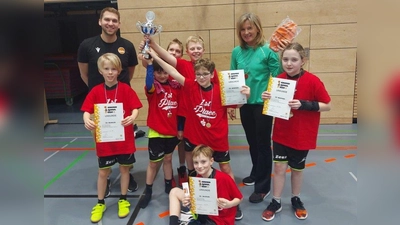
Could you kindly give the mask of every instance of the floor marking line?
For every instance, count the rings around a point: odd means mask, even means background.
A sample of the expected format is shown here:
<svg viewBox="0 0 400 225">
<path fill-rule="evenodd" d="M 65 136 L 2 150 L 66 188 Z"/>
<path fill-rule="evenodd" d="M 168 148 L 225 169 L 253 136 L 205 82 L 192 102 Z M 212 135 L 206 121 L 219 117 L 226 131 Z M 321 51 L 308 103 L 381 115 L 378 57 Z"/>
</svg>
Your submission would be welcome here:
<svg viewBox="0 0 400 225">
<path fill-rule="evenodd" d="M 61 151 L 59 150 L 55 152 L 46 158 L 44 159 L 44 163 L 45 162 L 53 156 L 59 152 Z"/>
<path fill-rule="evenodd" d="M 101 219 L 98 223 L 98 225 L 103 225 L 102 222 L 102 221 Z"/>
<path fill-rule="evenodd" d="M 66 167 L 59 173 L 44 185 L 44 190 L 45 190 L 57 180 L 65 173 L 76 164 L 81 160 L 87 155 L 89 151 L 85 151 Z"/>
<path fill-rule="evenodd" d="M 169 211 L 167 211 L 169 210 L 165 211 L 159 214 L 159 218 L 163 218 L 169 215 Z"/>
<path fill-rule="evenodd" d="M 112 183 L 112 185 L 113 187 L 120 178 L 121 176 L 121 173 L 119 173 L 117 177 L 116 177 Z"/>
<path fill-rule="evenodd" d="M 351 172 L 348 173 L 353 177 L 353 178 L 357 183 L 357 177 Z"/>
<path fill-rule="evenodd" d="M 74 139 L 69 142 L 72 143 L 79 138 L 76 138 L 78 137 L 74 138 Z"/>
</svg>

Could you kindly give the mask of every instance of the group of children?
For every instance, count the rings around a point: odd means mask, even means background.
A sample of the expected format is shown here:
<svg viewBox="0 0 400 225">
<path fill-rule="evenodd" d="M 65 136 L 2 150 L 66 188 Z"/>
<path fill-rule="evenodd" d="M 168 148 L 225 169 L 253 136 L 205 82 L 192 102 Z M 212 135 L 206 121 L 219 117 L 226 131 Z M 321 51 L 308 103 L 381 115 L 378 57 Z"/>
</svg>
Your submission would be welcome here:
<svg viewBox="0 0 400 225">
<path fill-rule="evenodd" d="M 234 181 L 234 176 L 230 164 L 228 136 L 228 116 L 227 109 L 240 106 L 222 106 L 219 82 L 214 62 L 202 58 L 204 51 L 204 43 L 200 36 L 192 36 L 187 39 L 186 48 L 190 61 L 182 59 L 162 48 L 150 37 L 145 37 L 149 42 L 151 59 L 140 58 L 147 69 L 144 89 L 148 102 L 148 111 L 147 126 L 149 127 L 148 138 L 149 163 L 147 169 L 145 194 L 139 203 L 140 208 L 146 208 L 152 197 L 152 187 L 158 168 L 162 165 L 165 181 L 165 191 L 170 197 L 170 224 L 178 224 L 181 203 L 188 206 L 188 200 L 181 189 L 176 186 L 173 176 L 172 161 L 172 154 L 176 146 L 181 142 L 181 150 L 184 144 L 184 152 L 189 176 L 210 177 L 217 179 L 217 202 L 220 209 L 219 217 L 208 216 L 198 218 L 202 223 L 213 224 L 234 224 L 235 219 L 242 219 L 237 217 L 238 207 L 243 197 Z M 292 204 L 297 205 L 295 212 L 296 218 L 305 219 L 308 214 L 299 198 L 302 175 L 308 150 L 315 148 L 321 111 L 330 110 L 330 98 L 321 81 L 314 75 L 301 69 L 305 62 L 305 51 L 299 43 L 291 43 L 282 51 L 281 60 L 284 72 L 277 77 L 297 80 L 296 92 L 293 100 L 289 102 L 294 116 L 288 120 L 275 119 L 273 136 L 274 162 L 273 198 L 271 203 L 262 214 L 262 220 L 271 221 L 282 208 L 280 200 L 285 180 L 286 169 L 289 165 L 292 170 Z M 129 203 L 126 198 L 129 180 L 129 168 L 135 161 L 135 144 L 132 126 L 142 105 L 135 91 L 127 85 L 116 80 L 121 70 L 121 62 L 115 54 L 107 53 L 98 58 L 98 68 L 105 81 L 90 91 L 82 106 L 85 129 L 94 130 L 96 126 L 91 116 L 94 112 L 95 104 L 104 103 L 123 103 L 124 116 L 120 124 L 125 127 L 125 141 L 111 142 L 96 142 L 99 169 L 98 182 L 98 202 L 92 211 L 91 218 L 92 223 L 100 221 L 106 208 L 104 195 L 111 166 L 118 161 L 121 175 L 121 195 L 118 204 L 118 217 L 123 218 L 129 215 Z M 244 85 L 239 92 L 250 97 L 250 88 Z M 264 91 L 261 96 L 264 100 L 272 97 L 270 93 Z M 219 164 L 220 171 L 212 167 L 214 160 Z M 180 43 L 175 41 L 173 48 L 181 48 Z M 186 178 L 184 170 L 181 177 Z M 184 166 L 184 162 L 180 161 L 180 166 Z M 181 178 L 180 183 L 187 180 Z M 144 47 L 142 41 L 140 48 Z"/>
</svg>

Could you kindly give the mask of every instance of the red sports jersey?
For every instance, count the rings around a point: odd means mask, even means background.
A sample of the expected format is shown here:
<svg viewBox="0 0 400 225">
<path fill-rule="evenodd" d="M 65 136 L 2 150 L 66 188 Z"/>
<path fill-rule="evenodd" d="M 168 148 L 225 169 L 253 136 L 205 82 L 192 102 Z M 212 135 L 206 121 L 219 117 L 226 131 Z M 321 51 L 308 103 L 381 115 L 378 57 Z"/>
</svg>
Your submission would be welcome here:
<svg viewBox="0 0 400 225">
<path fill-rule="evenodd" d="M 111 90 L 106 90 L 104 83 L 98 85 L 94 87 L 88 94 L 85 99 L 81 108 L 81 111 L 86 112 L 93 114 L 94 112 L 94 104 L 111 103 L 123 103 L 124 117 L 131 116 L 132 110 L 141 108 L 142 104 L 139 99 L 135 91 L 128 85 L 119 81 L 117 87 Z M 98 157 L 110 156 L 114 155 L 123 154 L 131 154 L 136 151 L 133 127 L 133 124 L 128 126 L 124 127 L 125 135 L 125 141 L 110 142 L 96 143 L 96 152 Z"/>
<path fill-rule="evenodd" d="M 177 61 L 176 68 L 178 72 L 186 78 L 193 80 L 197 79 L 196 78 L 195 73 L 194 66 L 193 62 L 187 60 L 181 59 L 177 59 Z M 186 117 L 186 112 L 187 108 L 186 104 L 187 100 L 187 95 L 186 95 L 182 93 L 183 95 L 179 97 L 179 104 L 178 115 Z M 215 84 L 219 84 L 218 74 L 216 70 L 214 70 L 214 76 L 211 81 L 211 82 Z"/>
<path fill-rule="evenodd" d="M 165 91 L 157 94 L 157 90 L 150 94 L 147 92 L 146 87 L 144 87 L 147 98 L 149 104 L 147 122 L 147 126 L 152 129 L 163 135 L 177 136 L 177 121 L 178 101 L 178 97 L 180 90 L 179 88 L 173 88 L 168 84 L 161 84 Z"/>
<path fill-rule="evenodd" d="M 227 174 L 224 173 L 218 170 L 214 169 L 215 171 L 215 178 L 217 182 L 217 198 L 224 198 L 231 201 L 235 198 L 242 199 L 243 197 L 242 193 L 241 193 L 233 179 Z M 217 225 L 227 225 L 234 224 L 235 222 L 235 218 L 237 207 L 232 207 L 227 209 L 219 210 L 219 215 L 217 216 L 213 216 L 209 215 L 209 218 L 213 220 Z"/>
<path fill-rule="evenodd" d="M 196 145 L 203 144 L 207 145 L 216 151 L 225 151 L 229 150 L 228 137 L 228 129 L 227 108 L 221 105 L 220 86 L 215 84 L 209 91 L 204 91 L 196 81 L 186 78 L 183 91 L 187 100 L 187 107 L 186 121 L 184 129 L 185 138 L 187 138 L 191 143 Z"/>
<path fill-rule="evenodd" d="M 272 140 L 283 145 L 299 150 L 307 150 L 316 148 L 318 130 L 320 122 L 320 112 L 304 110 L 292 110 L 293 116 L 287 120 L 275 118 L 275 121 L 273 131 Z M 321 80 L 316 76 L 304 70 L 304 74 L 297 79 L 296 90 L 294 95 L 294 99 L 302 100 L 315 101 L 326 103 L 330 103 L 331 99 Z M 285 72 L 277 76 L 280 78 L 289 79 Z"/>
</svg>

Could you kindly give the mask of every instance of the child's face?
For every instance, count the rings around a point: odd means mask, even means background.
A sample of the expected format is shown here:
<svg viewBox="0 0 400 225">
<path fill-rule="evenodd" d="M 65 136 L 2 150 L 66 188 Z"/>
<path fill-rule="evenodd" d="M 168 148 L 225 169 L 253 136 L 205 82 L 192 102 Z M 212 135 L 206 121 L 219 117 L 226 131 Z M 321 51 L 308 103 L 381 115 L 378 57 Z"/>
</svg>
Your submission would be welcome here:
<svg viewBox="0 0 400 225">
<path fill-rule="evenodd" d="M 179 45 L 180 44 L 175 43 L 171 43 L 167 51 L 176 58 L 181 58 L 183 54 L 182 50 Z"/>
<path fill-rule="evenodd" d="M 117 78 L 119 74 L 117 67 L 114 66 L 109 60 L 105 61 L 101 68 L 99 70 L 100 73 L 103 77 L 107 86 L 112 86 L 118 83 Z"/>
<path fill-rule="evenodd" d="M 154 76 L 155 78 L 158 82 L 163 83 L 167 82 L 169 76 L 168 73 L 167 73 L 164 71 L 154 71 Z"/>
<path fill-rule="evenodd" d="M 206 68 L 202 67 L 195 71 L 196 80 L 198 84 L 204 88 L 206 88 L 210 86 L 211 84 L 211 79 L 213 78 L 214 74 L 207 70 Z"/>
<path fill-rule="evenodd" d="M 210 170 L 214 161 L 213 158 L 206 157 L 205 155 L 201 154 L 198 156 L 193 158 L 194 169 L 196 170 L 197 174 L 201 175 L 203 177 L 208 177 L 209 173 Z"/>
<path fill-rule="evenodd" d="M 299 74 L 304 62 L 303 58 L 302 60 L 300 55 L 297 50 L 291 49 L 289 50 L 285 50 L 282 56 L 282 64 L 283 68 L 285 71 L 289 76 L 293 76 Z"/>
<path fill-rule="evenodd" d="M 192 62 L 196 61 L 201 58 L 202 58 L 203 55 L 205 50 L 204 49 L 201 43 L 197 42 L 190 42 L 187 44 L 187 48 L 186 52 L 187 54 L 190 58 Z"/>
</svg>

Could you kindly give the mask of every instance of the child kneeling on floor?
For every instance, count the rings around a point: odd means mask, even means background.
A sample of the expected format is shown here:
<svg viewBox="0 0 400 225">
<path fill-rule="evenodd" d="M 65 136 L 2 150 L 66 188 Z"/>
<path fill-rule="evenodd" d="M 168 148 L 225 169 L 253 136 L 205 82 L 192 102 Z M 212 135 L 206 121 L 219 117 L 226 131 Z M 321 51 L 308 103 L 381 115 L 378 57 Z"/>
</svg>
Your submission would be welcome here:
<svg viewBox="0 0 400 225">
<path fill-rule="evenodd" d="M 106 53 L 99 57 L 97 63 L 99 72 L 104 78 L 105 82 L 96 86 L 88 93 L 82 106 L 84 124 L 85 128 L 91 131 L 95 131 L 96 148 L 96 152 L 98 159 L 99 168 L 97 186 L 98 202 L 93 208 L 91 214 L 91 222 L 96 223 L 102 219 L 103 213 L 106 209 L 104 198 L 107 184 L 107 178 L 111 172 L 111 166 L 118 162 L 121 175 L 120 181 L 121 185 L 121 195 L 118 204 L 118 217 L 123 218 L 129 215 L 129 210 L 130 204 L 127 200 L 127 193 L 130 175 L 129 171 L 135 160 L 134 152 L 136 151 L 133 127 L 134 122 L 138 115 L 138 110 L 142 105 L 135 91 L 128 85 L 117 80 L 118 76 L 122 70 L 121 62 L 118 56 L 112 53 Z M 99 133 L 95 121 L 92 120 L 91 116 L 95 111 L 96 104 L 105 104 L 115 107 L 115 103 L 122 103 L 123 111 L 123 119 L 119 122 L 124 128 L 125 139 L 121 141 L 101 142 Z M 103 110 L 101 107 L 99 110 Z"/>
<path fill-rule="evenodd" d="M 213 151 L 210 147 L 203 145 L 198 145 L 192 152 L 194 167 L 198 177 L 208 178 L 212 178 L 216 179 L 217 185 L 217 202 L 219 209 L 219 216 L 203 215 L 198 215 L 197 224 L 217 225 L 234 224 L 237 207 L 241 201 L 243 197 L 240 191 L 232 178 L 227 174 L 213 168 L 212 165 L 214 161 L 213 156 Z M 181 201 L 184 208 L 190 205 L 190 197 L 185 195 L 185 191 L 177 187 L 171 190 L 169 197 L 170 203 L 169 202 L 170 221 L 169 225 L 179 225 L 179 218 L 181 210 Z"/>
</svg>

